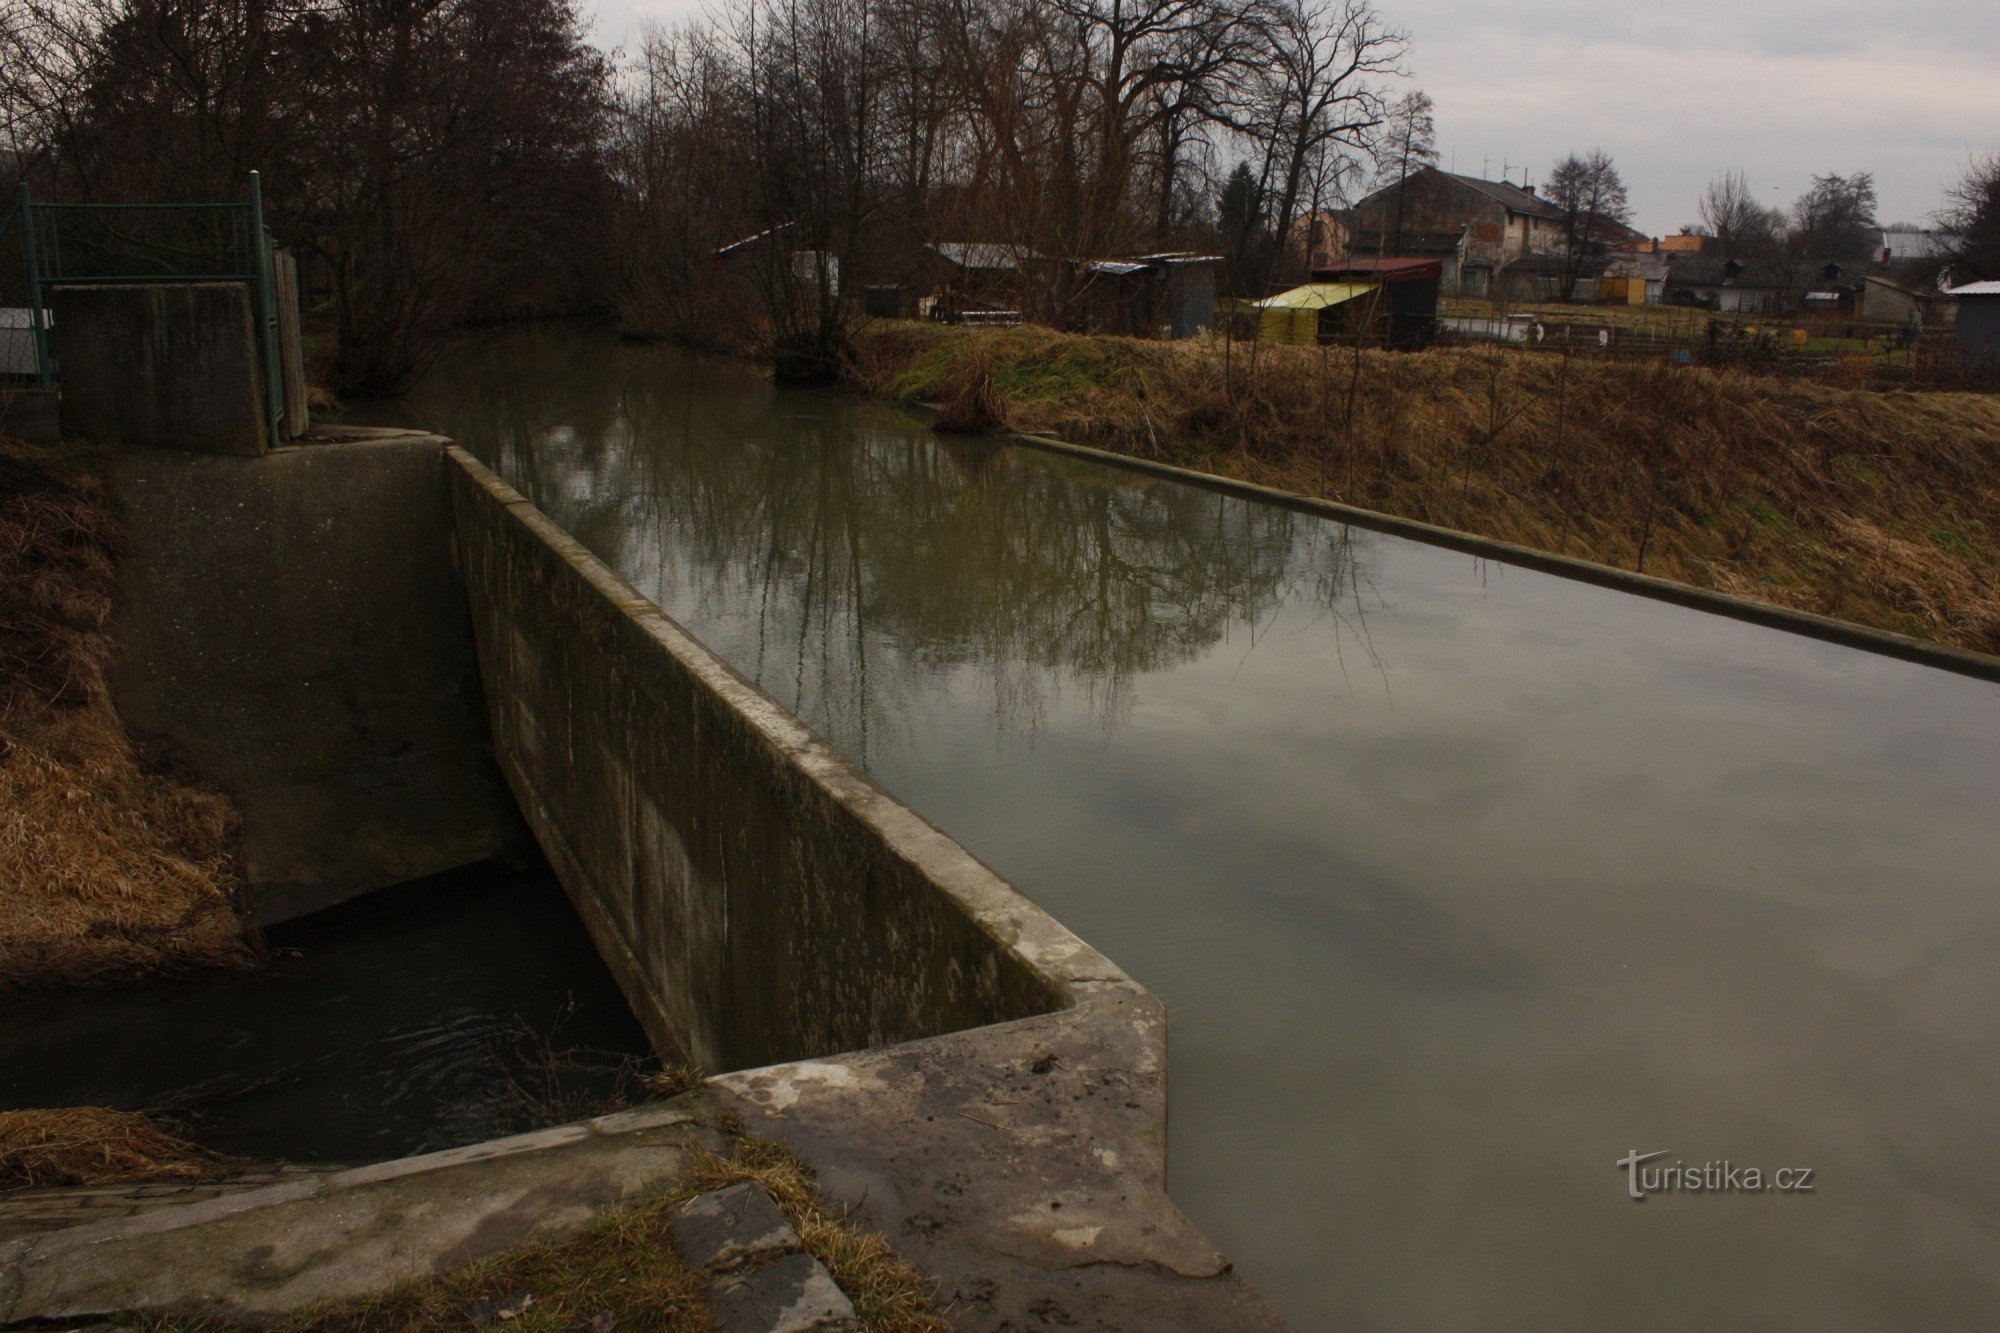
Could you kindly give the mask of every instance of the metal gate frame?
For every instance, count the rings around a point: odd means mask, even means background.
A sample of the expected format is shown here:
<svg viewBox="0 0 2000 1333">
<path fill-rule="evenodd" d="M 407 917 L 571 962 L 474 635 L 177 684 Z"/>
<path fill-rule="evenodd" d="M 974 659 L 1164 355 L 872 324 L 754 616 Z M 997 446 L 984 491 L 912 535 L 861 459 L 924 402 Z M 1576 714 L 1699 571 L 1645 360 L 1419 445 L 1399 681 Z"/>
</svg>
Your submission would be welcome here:
<svg viewBox="0 0 2000 1333">
<path fill-rule="evenodd" d="M 281 346 L 272 239 L 265 223 L 260 174 L 254 170 L 248 174 L 248 200 L 236 203 L 152 204 L 76 204 L 35 202 L 27 184 L 20 184 L 13 207 L 0 221 L 0 238 L 13 228 L 20 230 L 25 285 L 27 289 L 38 387 L 54 387 L 57 375 L 50 349 L 50 331 L 43 290 L 50 285 L 122 285 L 182 281 L 245 282 L 253 288 L 268 432 L 273 446 L 287 438 L 287 386 Z M 120 213 L 209 211 L 220 216 L 228 226 L 228 254 L 206 272 L 97 273 L 68 270 L 63 257 L 64 221 Z M 303 420 L 304 404 L 300 402 L 298 416 Z"/>
</svg>

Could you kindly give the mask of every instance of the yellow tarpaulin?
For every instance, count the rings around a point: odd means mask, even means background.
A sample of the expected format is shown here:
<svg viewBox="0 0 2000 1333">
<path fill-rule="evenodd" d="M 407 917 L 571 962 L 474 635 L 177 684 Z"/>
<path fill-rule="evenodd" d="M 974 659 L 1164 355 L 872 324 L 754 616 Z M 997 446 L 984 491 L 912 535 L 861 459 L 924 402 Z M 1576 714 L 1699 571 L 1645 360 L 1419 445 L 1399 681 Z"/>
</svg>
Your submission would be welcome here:
<svg viewBox="0 0 2000 1333">
<path fill-rule="evenodd" d="M 1340 305 L 1377 290 L 1376 285 L 1367 283 L 1312 283 L 1295 288 L 1255 303 L 1259 311 L 1259 339 L 1299 345 L 1312 345 L 1317 343 L 1320 313 L 1327 308 Z"/>
</svg>

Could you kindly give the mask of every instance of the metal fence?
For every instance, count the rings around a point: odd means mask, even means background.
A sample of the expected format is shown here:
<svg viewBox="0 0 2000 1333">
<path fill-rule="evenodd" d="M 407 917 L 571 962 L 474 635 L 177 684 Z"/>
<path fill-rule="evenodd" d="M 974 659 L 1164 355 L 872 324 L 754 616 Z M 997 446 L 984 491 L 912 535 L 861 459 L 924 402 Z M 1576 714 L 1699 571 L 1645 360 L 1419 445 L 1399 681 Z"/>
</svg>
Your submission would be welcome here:
<svg viewBox="0 0 2000 1333">
<path fill-rule="evenodd" d="M 247 200 L 228 203 L 144 204 L 80 204 L 36 201 L 25 183 L 6 212 L 0 214 L 0 309 L 14 312 L 0 319 L 0 374 L 30 375 L 42 389 L 55 385 L 60 369 L 52 349 L 49 287 L 198 281 L 243 282 L 252 287 L 267 416 L 274 444 L 284 437 L 287 420 L 287 376 L 281 349 L 274 249 L 264 218 L 260 176 L 249 173 Z"/>
</svg>

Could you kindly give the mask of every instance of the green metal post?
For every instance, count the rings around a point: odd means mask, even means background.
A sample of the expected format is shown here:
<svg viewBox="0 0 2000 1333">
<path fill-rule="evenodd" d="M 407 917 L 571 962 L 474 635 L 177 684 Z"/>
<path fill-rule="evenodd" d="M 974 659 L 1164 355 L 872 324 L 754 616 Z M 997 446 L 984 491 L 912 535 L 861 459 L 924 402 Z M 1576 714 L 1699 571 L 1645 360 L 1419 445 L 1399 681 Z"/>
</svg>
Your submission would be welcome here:
<svg viewBox="0 0 2000 1333">
<path fill-rule="evenodd" d="M 283 442 L 284 390 L 269 236 L 265 229 L 260 174 L 253 170 L 249 175 L 251 244 L 255 268 L 258 317 L 263 345 L 263 364 L 266 402 L 271 442 L 274 446 Z"/>
<path fill-rule="evenodd" d="M 33 342 L 36 354 L 38 387 L 45 390 L 53 386 L 53 377 L 40 279 L 30 187 L 24 182 L 19 187 L 17 198 L 18 219 L 22 234 L 23 259 L 26 283 L 29 295 Z"/>
</svg>

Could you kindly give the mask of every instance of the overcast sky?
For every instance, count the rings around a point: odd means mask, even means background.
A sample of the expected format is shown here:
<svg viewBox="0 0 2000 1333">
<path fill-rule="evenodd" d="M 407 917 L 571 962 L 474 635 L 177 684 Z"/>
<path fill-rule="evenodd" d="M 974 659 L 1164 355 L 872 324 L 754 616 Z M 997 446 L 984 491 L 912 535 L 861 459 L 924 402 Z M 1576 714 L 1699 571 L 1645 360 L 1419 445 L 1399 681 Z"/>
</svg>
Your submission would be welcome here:
<svg viewBox="0 0 2000 1333">
<path fill-rule="evenodd" d="M 1695 204 L 1708 179 L 1723 169 L 1744 170 L 1759 195 L 1787 205 L 1816 172 L 1875 172 L 1882 221 L 1926 221 L 1972 154 L 2000 150 L 2000 4 L 1993 0 L 1666 0 L 1377 0 L 1386 18 L 1412 34 L 1411 73 L 1436 102 L 1444 166 L 1498 179 L 1505 164 L 1518 184 L 1525 166 L 1537 183 L 1566 151 L 1601 147 L 1617 161 L 1631 193 L 1637 227 L 1661 235 L 1695 220 Z M 585 0 L 598 12 L 597 40 L 608 47 L 631 39 L 643 17 L 670 20 L 702 12 L 705 0 Z"/>
</svg>

